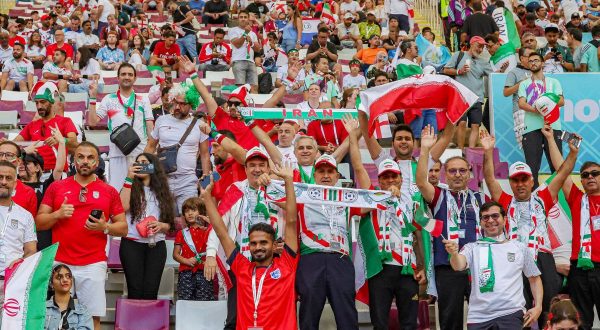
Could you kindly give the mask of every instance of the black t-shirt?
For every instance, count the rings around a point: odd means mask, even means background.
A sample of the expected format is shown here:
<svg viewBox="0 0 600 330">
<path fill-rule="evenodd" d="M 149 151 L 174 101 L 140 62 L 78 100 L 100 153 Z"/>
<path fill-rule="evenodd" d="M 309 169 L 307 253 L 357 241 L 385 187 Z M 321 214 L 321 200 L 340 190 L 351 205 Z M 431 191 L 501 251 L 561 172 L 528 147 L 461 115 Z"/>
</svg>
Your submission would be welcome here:
<svg viewBox="0 0 600 330">
<path fill-rule="evenodd" d="M 317 39 L 315 37 L 312 42 L 307 51 L 307 53 L 312 53 L 316 51 L 321 48 L 319 44 Z M 337 50 L 334 43 L 328 41 L 326 46 L 328 50 L 332 53 L 337 55 Z M 316 62 L 316 60 L 320 57 L 317 57 L 313 58 L 312 62 Z M 329 58 L 328 58 L 329 62 L 336 62 Z"/>
<path fill-rule="evenodd" d="M 264 15 L 268 13 L 268 9 L 266 5 L 260 3 L 256 3 L 254 2 L 250 4 L 246 7 L 247 12 L 248 11 L 254 13 L 257 15 L 257 18 L 261 18 Z"/>
<path fill-rule="evenodd" d="M 465 19 L 461 32 L 467 33 L 467 40 L 474 36 L 479 36 L 483 38 L 489 34 L 490 34 L 500 30 L 492 17 L 481 13 L 474 13 Z"/>
<path fill-rule="evenodd" d="M 574 28 L 578 29 L 583 32 L 590 32 L 588 25 L 581 24 L 581 23 L 577 26 L 573 25 L 571 21 L 564 26 L 568 29 L 570 28 Z"/>
<path fill-rule="evenodd" d="M 227 4 L 223 1 L 221 0 L 217 2 L 215 2 L 211 0 L 206 2 L 204 8 L 205 13 L 216 13 L 227 12 L 228 10 Z"/>
<path fill-rule="evenodd" d="M 29 187 L 33 188 L 36 194 L 39 208 L 45 192 L 48 188 L 54 181 L 54 177 L 52 174 L 43 182 L 33 182 L 35 183 L 23 182 Z M 36 230 L 37 238 L 37 247 L 38 251 L 39 251 L 51 245 L 52 243 L 52 233 L 51 229 L 47 230 Z"/>
<path fill-rule="evenodd" d="M 180 5 L 177 10 L 173 13 L 173 22 L 176 23 L 183 21 L 186 17 L 186 14 L 191 10 L 188 5 Z M 196 31 L 195 31 L 191 22 L 187 22 L 189 23 L 182 24 L 181 26 L 186 35 L 193 34 L 195 34 Z"/>
</svg>

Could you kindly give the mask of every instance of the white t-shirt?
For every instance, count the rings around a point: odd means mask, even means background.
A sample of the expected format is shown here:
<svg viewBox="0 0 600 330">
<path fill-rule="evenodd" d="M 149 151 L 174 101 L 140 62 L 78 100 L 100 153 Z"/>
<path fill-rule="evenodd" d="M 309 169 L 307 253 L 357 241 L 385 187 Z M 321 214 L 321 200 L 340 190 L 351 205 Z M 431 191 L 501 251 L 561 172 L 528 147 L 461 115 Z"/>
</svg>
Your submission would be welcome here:
<svg viewBox="0 0 600 330">
<path fill-rule="evenodd" d="M 114 7 L 109 0 L 99 0 L 98 2 L 98 6 L 103 6 L 103 10 L 102 13 L 99 13 L 99 22 L 102 22 L 107 23 L 108 16 L 111 14 L 115 15 L 115 9 Z"/>
<path fill-rule="evenodd" d="M 13 58 L 12 51 L 13 51 L 12 47 L 8 46 L 8 48 L 4 49 L 1 46 L 0 49 L 0 63 L 4 63 L 8 61 Z"/>
<path fill-rule="evenodd" d="M 297 159 L 294 152 L 294 147 L 293 143 L 290 147 L 285 147 L 277 146 L 282 155 L 282 161 L 285 162 L 290 162 L 294 169 L 298 167 Z"/>
<path fill-rule="evenodd" d="M 100 44 L 99 37 L 93 34 L 87 35 L 86 34 L 82 32 L 80 33 L 79 33 L 76 40 L 77 46 L 79 49 L 83 46 L 87 46 L 95 44 Z"/>
<path fill-rule="evenodd" d="M 524 244 L 510 239 L 504 243 L 491 244 L 493 265 L 495 280 L 494 288 L 492 292 L 481 293 L 479 287 L 480 265 L 488 254 L 488 244 L 470 243 L 466 244 L 459 253 L 467 258 L 467 266 L 470 270 L 472 278 L 471 285 L 471 291 L 467 319 L 467 323 L 483 323 L 499 317 L 506 316 L 521 310 L 524 311 L 525 301 L 523 294 L 523 284 L 522 273 L 527 277 L 532 277 L 541 275 L 530 249 Z"/>
<path fill-rule="evenodd" d="M 207 140 L 209 137 L 200 131 L 200 121 L 196 121 L 196 128 L 192 129 L 190 133 L 178 151 L 177 156 L 177 171 L 171 174 L 180 175 L 184 174 L 191 175 L 195 175 L 195 173 L 199 148 L 199 144 Z M 151 134 L 153 139 L 158 140 L 161 147 L 167 147 L 177 144 L 194 118 L 190 117 L 183 120 L 177 119 L 170 114 L 161 116 L 156 121 L 154 129 Z"/>
<path fill-rule="evenodd" d="M 42 75 L 47 72 L 59 75 L 64 75 L 65 77 L 70 76 L 72 75 L 71 71 L 65 68 L 62 68 L 51 62 L 50 61 L 45 63 L 42 69 Z M 54 80 L 46 79 L 48 81 L 56 81 L 58 80 Z"/>
<path fill-rule="evenodd" d="M 146 131 L 146 121 L 150 121 L 154 120 L 150 103 L 147 96 L 136 95 L 136 101 L 131 103 L 132 107 L 135 107 L 135 117 L 133 127 L 142 142 L 129 154 L 134 157 L 143 152 L 146 146 L 148 137 Z M 132 119 L 127 116 L 127 110 L 118 100 L 116 93 L 105 95 L 97 109 L 97 116 L 101 119 L 108 116 L 108 120 L 109 132 L 123 124 L 127 123 L 131 125 Z M 109 158 L 126 156 L 111 142 L 109 142 Z M 128 103 L 128 98 L 122 97 L 122 101 L 126 104 Z"/>
<path fill-rule="evenodd" d="M 41 48 L 35 45 L 31 46 L 31 48 L 28 44 L 26 47 L 26 53 L 28 57 L 46 56 L 46 49 L 45 47 L 41 47 Z"/>
<path fill-rule="evenodd" d="M 4 274 L 4 270 L 15 260 L 23 257 L 24 253 L 23 248 L 24 244 L 28 242 L 35 242 L 37 239 L 34 220 L 32 215 L 26 210 L 13 202 L 12 207 L 0 206 L 0 229 L 3 233 L 3 244 L 0 248 L 0 274 Z"/>
<path fill-rule="evenodd" d="M 80 70 L 81 75 L 87 75 L 89 76 L 100 73 L 101 69 L 99 62 L 95 59 L 94 58 L 90 58 L 88 63 L 85 67 Z M 87 81 L 92 79 L 83 79 L 82 77 L 82 80 L 86 80 Z"/>
<path fill-rule="evenodd" d="M 34 74 L 34 69 L 33 64 L 28 60 L 24 58 L 17 62 L 14 58 L 7 61 L 4 65 L 2 71 L 3 73 L 6 72 L 8 73 L 8 79 L 17 82 L 24 80 L 27 76 L 27 74 Z"/>
<path fill-rule="evenodd" d="M 158 202 L 156 197 L 149 187 L 144 186 L 144 190 L 146 206 L 145 213 L 140 220 L 141 221 L 145 218 L 143 217 L 154 216 L 158 221 L 160 216 L 160 210 Z M 136 227 L 137 222 L 131 223 L 131 213 L 128 211 L 126 214 L 126 219 L 128 226 L 128 231 L 127 238 L 133 239 L 137 242 L 142 243 L 148 243 L 150 239 L 141 237 Z M 156 242 L 160 241 L 165 240 L 165 234 L 161 232 L 156 234 L 155 237 Z"/>
<path fill-rule="evenodd" d="M 360 10 L 360 6 L 359 5 L 356 1 L 352 1 L 349 3 L 342 1 L 339 6 L 340 8 L 340 12 L 349 12 L 354 13 Z"/>
<path fill-rule="evenodd" d="M 363 75 L 359 74 L 355 77 L 354 77 L 349 74 L 345 76 L 344 76 L 342 85 L 343 89 L 352 88 L 360 88 L 367 85 L 365 77 Z"/>
<path fill-rule="evenodd" d="M 238 48 L 231 44 L 232 52 L 231 62 L 238 61 L 254 61 L 254 51 L 251 44 L 248 48 L 248 42 L 244 40 L 244 44 L 239 48 Z M 245 30 L 238 27 L 234 27 L 228 31 L 229 41 L 240 37 L 246 33 Z M 257 37 L 255 33 L 251 31 L 248 33 L 253 43 L 258 41 Z"/>
</svg>

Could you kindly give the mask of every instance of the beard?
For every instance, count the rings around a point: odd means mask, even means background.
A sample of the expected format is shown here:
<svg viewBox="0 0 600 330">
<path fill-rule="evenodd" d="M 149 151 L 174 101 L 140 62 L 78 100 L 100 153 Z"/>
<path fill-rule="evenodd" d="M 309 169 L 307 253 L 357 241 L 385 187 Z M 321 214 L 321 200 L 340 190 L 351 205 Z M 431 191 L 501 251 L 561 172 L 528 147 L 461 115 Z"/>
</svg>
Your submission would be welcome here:
<svg viewBox="0 0 600 330">
<path fill-rule="evenodd" d="M 3 187 L 0 187 L 0 199 L 3 199 L 12 197 L 12 190 L 5 186 L 1 186 Z"/>
</svg>

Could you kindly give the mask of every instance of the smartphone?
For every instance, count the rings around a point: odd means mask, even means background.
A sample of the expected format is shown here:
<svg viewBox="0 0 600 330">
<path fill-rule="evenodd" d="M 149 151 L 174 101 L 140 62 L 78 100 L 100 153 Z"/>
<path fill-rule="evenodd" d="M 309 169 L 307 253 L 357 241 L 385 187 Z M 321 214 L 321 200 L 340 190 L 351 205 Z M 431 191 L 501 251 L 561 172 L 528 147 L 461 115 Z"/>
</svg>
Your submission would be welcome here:
<svg viewBox="0 0 600 330">
<path fill-rule="evenodd" d="M 141 168 L 135 173 L 142 174 L 153 174 L 155 170 L 154 169 L 154 165 L 150 163 L 134 163 L 133 166 L 138 166 Z"/>
<path fill-rule="evenodd" d="M 577 136 L 573 133 L 565 131 L 563 131 L 561 135 L 561 140 L 567 143 L 569 143 L 572 141 L 574 145 L 575 145 L 578 149 L 580 145 L 582 140 L 581 138 Z"/>
<path fill-rule="evenodd" d="M 218 172 L 215 171 L 214 170 L 210 176 L 205 176 L 200 182 L 202 189 L 206 189 L 206 188 L 210 183 L 210 178 L 212 175 L 213 181 L 213 182 L 217 182 L 221 177 Z"/>
<path fill-rule="evenodd" d="M 103 211 L 98 209 L 93 209 L 90 214 L 89 221 L 93 222 L 97 222 L 95 220 L 91 218 L 92 217 L 97 218 L 95 219 L 100 219 L 102 217 Z"/>
</svg>

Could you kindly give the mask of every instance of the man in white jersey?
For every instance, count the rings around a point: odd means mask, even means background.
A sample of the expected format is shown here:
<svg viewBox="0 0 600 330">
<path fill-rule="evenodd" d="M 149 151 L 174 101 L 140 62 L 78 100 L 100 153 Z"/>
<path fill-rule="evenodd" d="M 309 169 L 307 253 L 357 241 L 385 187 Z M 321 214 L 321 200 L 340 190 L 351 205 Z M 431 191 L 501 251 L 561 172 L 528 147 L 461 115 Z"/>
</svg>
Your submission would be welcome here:
<svg viewBox="0 0 600 330">
<path fill-rule="evenodd" d="M 446 250 L 450 256 L 450 264 L 454 270 L 459 271 L 470 270 L 472 278 L 468 312 L 467 317 L 467 329 L 471 330 L 498 329 L 519 329 L 530 326 L 540 315 L 542 310 L 540 302 L 543 294 L 542 280 L 532 252 L 525 244 L 508 238 L 505 233 L 506 212 L 498 202 L 489 202 L 482 205 L 480 209 L 480 225 L 485 235 L 475 242 L 468 243 L 459 250 L 458 242 L 450 240 L 444 240 Z M 535 306 L 525 312 L 525 300 L 523 296 L 523 274 L 527 277 L 529 283 L 536 302 Z"/>
<path fill-rule="evenodd" d="M 105 96 L 96 110 L 96 96 L 90 98 L 90 105 L 88 113 L 88 121 L 91 126 L 96 126 L 102 118 L 108 118 L 108 128 L 111 133 L 117 128 L 125 124 L 131 125 L 141 141 L 133 151 L 126 155 L 112 142 L 109 143 L 109 184 L 119 191 L 121 189 L 129 167 L 133 164 L 135 157 L 143 151 L 154 127 L 154 119 L 149 101 L 147 96 L 136 95 L 133 86 L 136 79 L 136 70 L 130 63 L 122 63 L 118 70 L 117 74 L 119 85 L 119 90 L 115 93 L 110 94 Z"/>
<path fill-rule="evenodd" d="M 16 42 L 13 47 L 13 58 L 4 63 L 2 70 L 2 75 L 0 81 L 0 90 L 6 90 L 13 91 L 16 87 L 20 91 L 29 92 L 33 86 L 33 78 L 34 68 L 32 62 L 25 57 L 24 49 L 24 45 Z"/>
<path fill-rule="evenodd" d="M 495 138 L 483 130 L 480 134 L 485 152 L 484 157 L 484 177 L 492 199 L 502 205 L 507 211 L 507 229 L 508 239 L 515 239 L 527 245 L 532 251 L 540 271 L 544 288 L 543 311 L 539 323 L 540 327 L 546 323 L 546 316 L 550 308 L 551 301 L 559 292 L 562 286 L 562 282 L 558 274 L 551 247 L 548 226 L 549 216 L 553 207 L 556 203 L 559 192 L 565 181 L 573 170 L 576 161 L 577 153 L 570 153 L 550 183 L 541 186 L 533 192 L 534 180 L 531 169 L 526 163 L 518 162 L 511 165 L 509 169 L 509 180 L 512 196 L 504 192 L 494 175 L 493 152 L 495 144 Z M 524 292 L 528 307 L 532 305 L 532 297 L 526 288 Z"/>
</svg>

